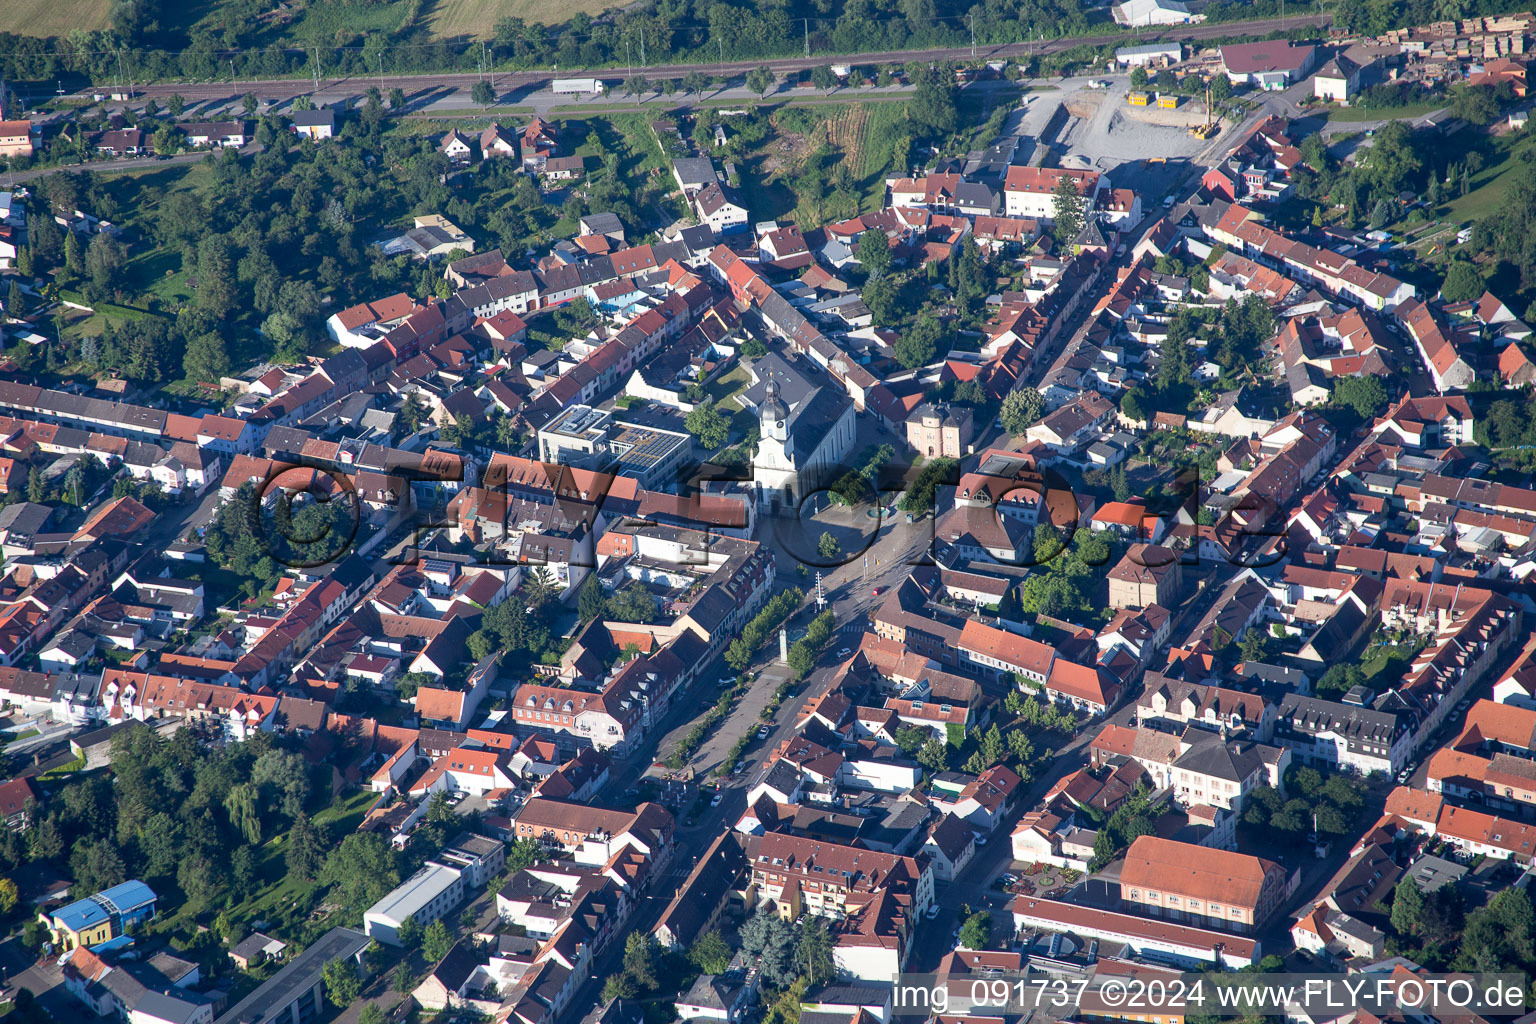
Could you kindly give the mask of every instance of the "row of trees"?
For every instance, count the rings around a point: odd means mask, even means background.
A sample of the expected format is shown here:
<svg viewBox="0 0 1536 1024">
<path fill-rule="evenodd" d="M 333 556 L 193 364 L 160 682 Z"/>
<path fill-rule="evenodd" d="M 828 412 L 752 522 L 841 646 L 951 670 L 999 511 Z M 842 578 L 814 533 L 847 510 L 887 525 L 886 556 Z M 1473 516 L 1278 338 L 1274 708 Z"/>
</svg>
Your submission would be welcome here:
<svg viewBox="0 0 1536 1024">
<path fill-rule="evenodd" d="M 744 626 L 740 635 L 732 641 L 725 655 L 726 662 L 738 672 L 746 670 L 758 648 L 771 637 L 773 633 L 800 605 L 805 594 L 798 588 L 791 587 L 772 596 L 760 611 Z"/>
<path fill-rule="evenodd" d="M 796 679 L 804 678 L 814 666 L 818 656 L 832 638 L 835 627 L 835 616 L 829 607 L 817 615 L 808 626 L 806 635 L 791 645 L 788 654 L 788 663 Z"/>
<path fill-rule="evenodd" d="M 776 0 L 768 6 L 693 0 L 667 5 L 649 3 L 595 19 L 583 12 L 550 26 L 510 17 L 499 20 L 484 49 L 468 36 L 449 42 L 434 37 L 417 4 L 405 4 L 397 23 L 379 31 L 371 5 L 328 4 L 308 13 L 274 46 L 262 5 L 254 0 L 225 0 L 190 19 L 164 16 L 160 0 L 124 0 L 113 7 L 112 28 L 43 39 L 0 33 L 0 73 L 13 80 L 53 80 L 61 74 L 86 74 L 96 81 L 114 81 L 120 66 L 137 82 L 177 77 L 205 80 L 262 78 L 289 74 L 335 76 L 476 69 L 483 53 L 501 67 L 576 68 L 632 63 L 734 60 L 800 55 L 807 43 L 819 54 L 907 48 L 955 47 L 975 42 L 986 44 L 1065 35 L 1090 26 L 1085 7 L 1074 0 L 992 0 L 969 8 L 950 3 L 811 4 Z"/>
</svg>

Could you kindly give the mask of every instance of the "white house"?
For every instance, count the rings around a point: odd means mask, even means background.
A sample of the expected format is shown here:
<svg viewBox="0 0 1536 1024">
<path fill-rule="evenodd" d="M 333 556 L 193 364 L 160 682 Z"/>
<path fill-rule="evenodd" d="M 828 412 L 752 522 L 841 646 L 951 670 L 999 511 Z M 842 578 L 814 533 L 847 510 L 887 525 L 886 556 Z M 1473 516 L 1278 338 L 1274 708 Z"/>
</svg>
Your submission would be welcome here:
<svg viewBox="0 0 1536 1024">
<path fill-rule="evenodd" d="M 717 235 L 745 230 L 748 224 L 748 210 L 739 202 L 735 190 L 716 182 L 699 191 L 694 199 L 695 208 L 700 222 L 708 226 Z"/>
<path fill-rule="evenodd" d="M 1048 223 L 1054 221 L 1056 202 L 1055 190 L 1063 179 L 1070 179 L 1085 200 L 1085 210 L 1091 210 L 1097 205 L 1099 194 L 1110 185 L 1109 179 L 1097 171 L 1039 167 L 1013 166 L 1008 169 L 1004 184 L 1005 213 L 1007 217 L 1032 219 Z"/>
<path fill-rule="evenodd" d="M 459 869 L 428 860 L 420 869 L 364 913 L 364 931 L 371 938 L 385 945 L 401 946 L 399 930 L 408 917 L 415 920 L 416 925 L 423 927 L 456 908 L 462 901 L 464 893 L 464 875 Z"/>
</svg>

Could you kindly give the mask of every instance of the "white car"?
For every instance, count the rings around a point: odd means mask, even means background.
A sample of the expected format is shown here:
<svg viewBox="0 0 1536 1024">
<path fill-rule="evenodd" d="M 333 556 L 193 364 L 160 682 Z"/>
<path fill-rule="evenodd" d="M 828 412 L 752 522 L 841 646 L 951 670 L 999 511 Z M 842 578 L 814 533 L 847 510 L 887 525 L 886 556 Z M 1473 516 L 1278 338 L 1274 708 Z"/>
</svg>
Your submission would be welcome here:
<svg viewBox="0 0 1536 1024">
<path fill-rule="evenodd" d="M 930 921 L 938 916 L 941 908 L 938 904 L 932 904 L 926 912 L 926 916 Z"/>
<path fill-rule="evenodd" d="M 1170 195 L 1165 197 L 1162 204 L 1165 209 L 1171 208 L 1175 202 L 1175 196 Z"/>
<path fill-rule="evenodd" d="M 851 649 L 845 647 L 840 649 L 837 653 L 836 657 L 840 659 L 848 657 L 852 654 Z"/>
<path fill-rule="evenodd" d="M 721 803 L 723 799 L 723 794 L 717 791 L 713 797 L 710 804 L 711 807 L 718 807 Z"/>
<path fill-rule="evenodd" d="M 757 735 L 759 739 L 764 739 L 768 738 L 771 732 L 769 726 L 765 725 L 758 730 Z"/>
</svg>

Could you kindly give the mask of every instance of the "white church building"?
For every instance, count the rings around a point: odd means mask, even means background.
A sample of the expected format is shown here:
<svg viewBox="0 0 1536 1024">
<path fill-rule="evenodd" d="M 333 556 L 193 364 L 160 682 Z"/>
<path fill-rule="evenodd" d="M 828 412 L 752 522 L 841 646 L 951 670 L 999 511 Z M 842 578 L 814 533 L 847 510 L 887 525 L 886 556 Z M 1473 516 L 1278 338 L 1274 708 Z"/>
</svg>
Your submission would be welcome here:
<svg viewBox="0 0 1536 1024">
<path fill-rule="evenodd" d="M 856 439 L 855 405 L 847 395 L 827 387 L 814 388 L 792 409 L 783 401 L 777 381 L 770 379 L 760 409 L 760 438 L 753 464 L 753 481 L 759 505 L 769 508 L 796 508 L 806 495 L 837 478 L 845 468 L 843 464 Z"/>
</svg>

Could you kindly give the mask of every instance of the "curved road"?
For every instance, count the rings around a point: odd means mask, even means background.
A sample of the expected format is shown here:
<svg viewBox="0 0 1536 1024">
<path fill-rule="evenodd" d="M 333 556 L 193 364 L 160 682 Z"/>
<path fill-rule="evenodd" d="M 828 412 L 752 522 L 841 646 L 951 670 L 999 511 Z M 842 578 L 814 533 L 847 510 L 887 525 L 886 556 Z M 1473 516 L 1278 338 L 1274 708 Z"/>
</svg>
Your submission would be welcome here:
<svg viewBox="0 0 1536 1024">
<path fill-rule="evenodd" d="M 971 46 L 935 49 L 886 51 L 846 55 L 824 54 L 813 57 L 693 64 L 636 65 L 629 68 L 614 68 L 516 71 L 492 75 L 497 88 L 518 88 L 543 85 L 556 77 L 567 78 L 599 77 L 611 79 L 632 73 L 671 78 L 697 71 L 712 75 L 737 76 L 764 65 L 778 73 L 796 73 L 832 62 L 853 64 L 972 59 Z M 165 83 L 135 87 L 135 98 L 166 97 L 176 92 L 189 101 L 215 100 L 250 92 L 267 101 L 282 101 L 355 83 L 359 94 L 371 85 L 409 89 L 444 88 L 467 90 L 484 77 L 478 72 L 374 76 L 362 75 L 320 80 L 318 90 L 312 81 L 303 78 L 200 83 Z M 1100 35 L 975 47 L 974 58 L 1051 54 L 1081 46 L 1097 46 L 1117 43 L 1142 44 L 1163 41 L 1199 41 L 1237 35 L 1262 35 L 1280 29 L 1326 26 L 1332 20 L 1331 13 L 1279 19 L 1265 19 L 1233 23 L 1172 26 L 1135 35 L 1124 30 Z M 90 97 L 98 88 L 81 89 L 76 95 Z"/>
</svg>

